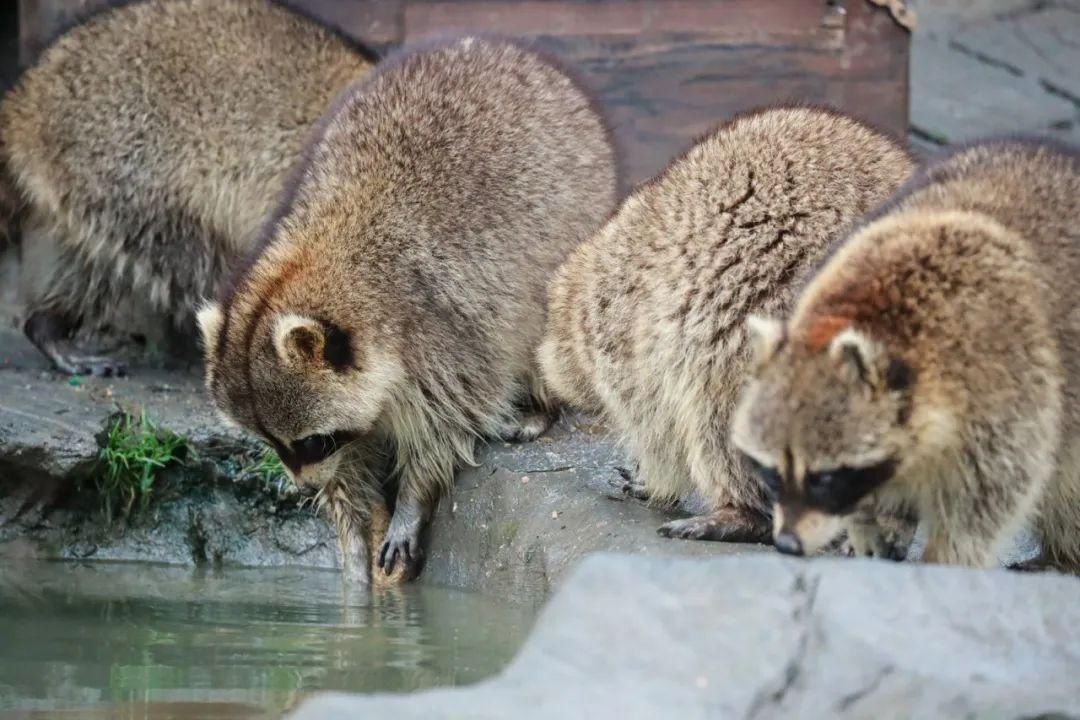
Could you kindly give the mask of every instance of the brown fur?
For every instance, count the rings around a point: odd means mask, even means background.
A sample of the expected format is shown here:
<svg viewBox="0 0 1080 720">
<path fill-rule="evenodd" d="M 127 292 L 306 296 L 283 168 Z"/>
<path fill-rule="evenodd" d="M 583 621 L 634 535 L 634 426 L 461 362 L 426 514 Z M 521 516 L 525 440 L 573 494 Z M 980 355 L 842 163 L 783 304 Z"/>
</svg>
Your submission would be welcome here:
<svg viewBox="0 0 1080 720">
<path fill-rule="evenodd" d="M 549 328 L 540 355 L 545 376 L 558 396 L 589 409 L 600 409 L 624 436 L 639 464 L 639 481 L 654 500 L 672 500 L 696 488 L 715 510 L 711 515 L 672 522 L 660 529 L 666 535 L 706 539 L 751 540 L 768 533 L 767 507 L 756 482 L 746 476 L 728 446 L 726 432 L 730 411 L 746 370 L 742 321 L 751 312 L 779 312 L 790 306 L 795 289 L 848 224 L 886 197 L 910 174 L 911 160 L 895 142 L 844 116 L 828 110 L 798 107 L 766 110 L 736 118 L 701 141 L 654 180 L 632 193 L 615 216 L 565 263 L 551 291 Z"/>
<path fill-rule="evenodd" d="M 60 336 L 82 325 L 97 326 L 110 322 L 118 308 L 147 307 L 186 328 L 203 298 L 219 292 L 233 258 L 250 248 L 313 124 L 337 92 L 369 70 L 370 61 L 331 32 L 267 0 L 148 0 L 101 12 L 57 39 L 0 104 L 0 160 L 17 190 L 18 203 L 0 202 L 6 208 L 22 204 L 23 251 L 44 276 L 31 279 L 27 332 L 63 371 L 109 371 L 109 363 L 80 362 L 59 345 Z"/>
<path fill-rule="evenodd" d="M 993 565 L 1001 545 L 1023 523 L 1034 520 L 1051 563 L 1076 569 L 1080 556 L 1080 289 L 1080 234 L 1075 223 L 1080 209 L 1080 154 L 1051 145 L 1009 140 L 974 145 L 930 166 L 873 220 L 854 233 L 805 290 L 785 327 L 759 320 L 761 367 L 740 405 L 733 428 L 733 441 L 759 464 L 779 488 L 777 532 L 792 549 L 812 552 L 847 525 L 855 528 L 853 542 L 869 555 L 882 547 L 867 517 L 884 508 L 908 508 L 929 526 L 926 560 L 975 566 Z"/>
<path fill-rule="evenodd" d="M 209 307 L 200 317 L 206 339 L 208 388 L 220 409 L 275 447 L 298 482 L 353 496 L 372 481 L 348 474 L 366 463 L 363 453 L 349 457 L 356 444 L 386 442 L 394 452 L 398 492 L 388 538 L 379 555 L 386 570 L 399 558 L 417 568 L 419 533 L 439 497 L 451 487 L 455 466 L 472 462 L 475 440 L 482 436 L 533 436 L 546 427 L 547 407 L 532 359 L 543 330 L 546 282 L 569 251 L 600 223 L 615 203 L 615 157 L 602 120 L 583 91 L 562 72 L 532 53 L 502 41 L 466 38 L 400 56 L 343 96 L 326 120 L 263 248 L 220 307 Z M 519 421 L 515 403 L 540 405 L 541 416 Z M 338 518 L 343 537 L 358 536 Z"/>
</svg>

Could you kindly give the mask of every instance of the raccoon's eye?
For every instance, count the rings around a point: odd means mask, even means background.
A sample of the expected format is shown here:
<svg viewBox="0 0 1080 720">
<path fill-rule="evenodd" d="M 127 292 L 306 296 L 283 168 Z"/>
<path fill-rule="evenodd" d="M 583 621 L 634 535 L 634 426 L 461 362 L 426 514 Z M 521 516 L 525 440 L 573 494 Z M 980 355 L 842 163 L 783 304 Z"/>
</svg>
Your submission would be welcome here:
<svg viewBox="0 0 1080 720">
<path fill-rule="evenodd" d="M 779 496 L 781 488 L 781 478 L 779 473 L 776 469 L 764 465 L 745 453 L 742 456 L 748 472 L 758 478 L 766 488 L 766 490 L 774 496 Z"/>
<path fill-rule="evenodd" d="M 322 461 L 337 449 L 337 443 L 334 436 L 322 434 L 308 436 L 293 443 L 293 451 L 297 459 L 303 464 L 314 464 Z"/>
<path fill-rule="evenodd" d="M 834 513 L 848 510 L 866 495 L 872 492 L 890 479 L 895 469 L 895 461 L 888 459 L 874 465 L 858 468 L 840 467 L 827 471 L 807 473 L 804 479 L 804 484 L 808 498 L 812 504 Z"/>
<path fill-rule="evenodd" d="M 819 473 L 808 473 L 805 479 L 805 485 L 812 489 L 826 490 L 834 484 L 837 478 L 836 474 L 832 472 L 823 472 Z"/>
</svg>

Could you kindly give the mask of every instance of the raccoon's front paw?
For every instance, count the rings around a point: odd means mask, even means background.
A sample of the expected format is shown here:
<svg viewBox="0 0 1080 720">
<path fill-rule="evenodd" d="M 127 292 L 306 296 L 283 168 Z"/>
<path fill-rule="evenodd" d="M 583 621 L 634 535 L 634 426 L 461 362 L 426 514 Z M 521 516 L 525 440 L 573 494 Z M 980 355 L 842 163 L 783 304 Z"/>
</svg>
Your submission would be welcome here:
<svg viewBox="0 0 1080 720">
<path fill-rule="evenodd" d="M 770 522 L 767 516 L 753 509 L 730 506 L 726 506 L 710 514 L 671 521 L 658 528 L 658 533 L 664 537 L 727 542 L 768 542 L 771 536 Z"/>
<path fill-rule="evenodd" d="M 886 528 L 875 522 L 861 522 L 850 525 L 848 529 L 848 538 L 843 550 L 846 555 L 858 557 L 873 557 L 897 561 L 905 560 L 914 532 L 909 533 L 906 528 Z"/>
<path fill-rule="evenodd" d="M 1005 566 L 1007 570 L 1018 572 L 1042 572 L 1055 569 L 1054 565 L 1041 556 L 1034 557 L 1011 563 Z"/>
<path fill-rule="evenodd" d="M 423 552 L 419 538 L 419 527 L 412 528 L 396 526 L 391 522 L 391 526 L 380 548 L 377 558 L 377 564 L 387 576 L 392 575 L 399 561 L 406 569 L 405 573 L 406 579 L 413 579 L 419 574 L 423 561 Z"/>
<path fill-rule="evenodd" d="M 102 377 L 124 377 L 127 373 L 126 363 L 104 356 L 57 355 L 53 360 L 57 370 L 64 373 L 74 375 Z"/>
<path fill-rule="evenodd" d="M 615 466 L 615 471 L 618 477 L 609 479 L 608 483 L 617 489 L 625 496 L 645 502 L 651 501 L 651 493 L 644 482 L 638 477 L 634 471 L 622 466 Z"/>
<path fill-rule="evenodd" d="M 554 423 L 557 418 L 557 414 L 536 410 L 522 413 L 518 418 L 503 431 L 502 436 L 505 441 L 512 442 L 528 442 L 534 440 L 548 430 Z"/>
</svg>

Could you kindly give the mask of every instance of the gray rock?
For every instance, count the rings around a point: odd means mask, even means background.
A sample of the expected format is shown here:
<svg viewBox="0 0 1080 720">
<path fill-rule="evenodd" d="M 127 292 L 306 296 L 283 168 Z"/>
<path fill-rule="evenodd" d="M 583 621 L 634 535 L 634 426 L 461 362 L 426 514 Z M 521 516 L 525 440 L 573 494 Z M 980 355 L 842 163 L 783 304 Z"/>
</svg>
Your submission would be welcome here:
<svg viewBox="0 0 1080 720">
<path fill-rule="evenodd" d="M 320 695 L 302 704 L 291 720 L 392 717 L 398 720 L 448 718 L 743 718 L 833 717 L 850 718 L 1080 718 L 1080 582 L 1077 578 L 840 559 L 797 561 L 774 555 L 698 560 L 601 555 L 587 559 L 545 609 L 531 638 L 509 668 L 495 679 L 470 688 L 434 690 L 409 696 Z"/>
<path fill-rule="evenodd" d="M 908 5 L 914 9 L 918 16 L 919 30 L 944 30 L 968 27 L 979 24 L 992 24 L 996 21 L 1025 13 L 1036 12 L 1047 4 L 1045 0 L 983 0 L 976 2 L 969 0 L 907 0 Z M 1076 0 L 1063 0 L 1067 3 Z"/>
<path fill-rule="evenodd" d="M 28 556 L 69 559 L 142 560 L 190 565 L 203 563 L 260 566 L 338 567 L 336 540 L 333 530 L 309 508 L 301 508 L 292 489 L 243 474 L 242 468 L 258 451 L 252 441 L 221 423 L 205 399 L 197 373 L 144 370 L 131 379 L 84 379 L 75 383 L 50 372 L 19 334 L 0 332 L 0 346 L 5 348 L 0 376 L 0 556 Z M 159 427 L 185 437 L 198 459 L 181 468 L 170 469 L 155 482 L 147 509 L 135 512 L 129 520 L 106 523 L 90 479 L 96 467 L 102 433 L 120 408 L 136 414 L 146 409 Z"/>
<path fill-rule="evenodd" d="M 976 3 L 932 0 L 915 4 L 921 22 L 911 41 L 911 132 L 916 145 L 920 148 L 969 140 L 990 135 L 1022 132 L 1041 134 L 1072 142 L 1080 142 L 1080 82 L 1074 69 L 1080 58 L 1080 48 L 1075 39 L 1080 33 L 1080 4 L 1074 0 L 1054 3 L 1014 0 Z"/>
<path fill-rule="evenodd" d="M 629 552 L 645 555 L 682 556 L 711 556 L 761 552 L 765 546 L 672 540 L 658 536 L 655 529 L 674 514 L 625 497 L 619 488 L 616 467 L 627 462 L 602 426 L 575 415 L 564 419 L 544 437 L 523 445 L 493 444 L 479 455 L 482 465 L 459 472 L 453 496 L 442 502 L 431 527 L 428 561 L 424 570 L 424 581 L 479 591 L 526 602 L 539 602 L 583 556 L 599 550 Z M 700 509 L 691 501 L 677 511 L 686 512 Z"/>
</svg>

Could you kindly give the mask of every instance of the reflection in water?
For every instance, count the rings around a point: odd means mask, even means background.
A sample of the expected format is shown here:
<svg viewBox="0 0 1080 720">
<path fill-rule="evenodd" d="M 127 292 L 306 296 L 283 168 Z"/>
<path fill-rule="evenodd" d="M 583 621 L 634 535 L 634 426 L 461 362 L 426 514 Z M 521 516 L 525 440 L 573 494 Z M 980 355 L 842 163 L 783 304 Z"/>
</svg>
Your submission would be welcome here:
<svg viewBox="0 0 1080 720">
<path fill-rule="evenodd" d="M 398 691 L 475 682 L 502 668 L 519 646 L 533 619 L 530 612 L 496 604 L 477 596 L 440 588 L 414 586 L 369 597 L 344 584 L 336 573 L 295 569 L 238 569 L 203 571 L 136 564 L 21 563 L 0 569 L 0 720 L 19 718 L 273 718 L 305 693 L 313 690 Z"/>
</svg>

